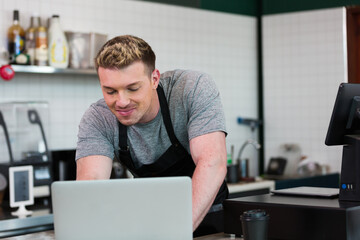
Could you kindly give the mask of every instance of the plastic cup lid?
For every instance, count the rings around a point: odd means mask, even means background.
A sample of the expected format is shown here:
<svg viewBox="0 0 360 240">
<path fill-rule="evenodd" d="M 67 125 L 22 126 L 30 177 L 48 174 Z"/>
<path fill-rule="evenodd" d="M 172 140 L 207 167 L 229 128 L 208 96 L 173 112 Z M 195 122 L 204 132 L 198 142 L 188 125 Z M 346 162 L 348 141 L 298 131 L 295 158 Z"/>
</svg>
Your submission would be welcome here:
<svg viewBox="0 0 360 240">
<path fill-rule="evenodd" d="M 260 209 L 253 209 L 255 210 L 251 210 L 243 212 L 243 214 L 239 217 L 242 219 L 261 219 L 268 218 L 268 216 L 266 212 L 264 210 Z"/>
</svg>

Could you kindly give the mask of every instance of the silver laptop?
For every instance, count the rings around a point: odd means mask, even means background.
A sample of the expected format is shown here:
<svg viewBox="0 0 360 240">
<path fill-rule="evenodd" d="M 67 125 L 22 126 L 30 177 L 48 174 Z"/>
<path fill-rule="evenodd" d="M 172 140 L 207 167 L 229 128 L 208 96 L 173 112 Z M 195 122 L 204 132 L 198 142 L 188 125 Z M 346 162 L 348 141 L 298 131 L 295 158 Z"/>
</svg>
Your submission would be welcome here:
<svg viewBox="0 0 360 240">
<path fill-rule="evenodd" d="M 51 185 L 55 236 L 57 240 L 61 240 L 122 239 L 130 240 L 135 239 L 153 239 L 157 240 L 170 239 L 188 240 L 192 239 L 192 200 L 191 179 L 187 177 L 166 177 L 162 178 L 147 178 L 129 179 L 82 181 L 68 181 L 56 182 Z"/>
</svg>

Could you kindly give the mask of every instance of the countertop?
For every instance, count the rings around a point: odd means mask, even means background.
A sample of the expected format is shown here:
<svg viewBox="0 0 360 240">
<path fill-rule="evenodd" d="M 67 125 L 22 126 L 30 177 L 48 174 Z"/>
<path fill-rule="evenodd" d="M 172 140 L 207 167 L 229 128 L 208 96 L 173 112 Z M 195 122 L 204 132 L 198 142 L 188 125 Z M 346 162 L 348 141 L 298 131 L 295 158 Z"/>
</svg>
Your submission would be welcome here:
<svg viewBox="0 0 360 240">
<path fill-rule="evenodd" d="M 25 218 L 21 219 L 11 216 L 10 212 L 17 209 L 5 208 L 0 208 L 0 238 L 5 237 L 18 235 L 20 236 L 8 238 L 11 239 L 34 239 L 33 232 L 37 232 L 39 233 L 34 233 L 37 239 L 54 239 L 53 232 L 48 230 L 53 229 L 53 216 L 49 207 L 41 208 L 34 206 L 29 206 L 30 210 L 33 210 L 34 214 Z M 244 182 L 234 183 L 228 184 L 229 192 L 232 193 L 243 192 L 267 188 L 271 190 L 275 189 L 275 181 L 258 179 L 254 182 Z M 230 238 L 224 238 L 224 235 L 219 238 L 197 238 L 200 239 L 232 239 Z"/>
<path fill-rule="evenodd" d="M 37 205 L 33 205 L 26 208 L 34 213 L 32 215 L 21 218 L 11 215 L 11 211 L 12 212 L 18 209 L 15 208 L 5 207 L 0 207 L 0 238 L 10 236 L 25 234 L 35 232 L 43 231 L 53 229 L 53 216 L 51 212 L 50 206 Z"/>
<path fill-rule="evenodd" d="M 275 181 L 273 180 L 266 180 L 258 179 L 254 182 L 245 182 L 231 183 L 227 183 L 229 191 L 229 193 L 242 192 L 251 191 L 260 189 L 269 188 L 270 190 L 274 190 L 275 188 Z"/>
<path fill-rule="evenodd" d="M 53 229 L 49 231 L 47 231 L 36 233 L 23 235 L 14 237 L 5 238 L 3 239 L 12 240 L 32 240 L 36 239 L 47 240 L 54 240 L 55 238 Z M 215 234 L 199 237 L 193 239 L 200 240 L 225 240 L 230 239 L 241 240 L 244 238 L 240 238 L 236 237 L 233 235 L 222 233 L 217 233 L 219 234 Z"/>
</svg>

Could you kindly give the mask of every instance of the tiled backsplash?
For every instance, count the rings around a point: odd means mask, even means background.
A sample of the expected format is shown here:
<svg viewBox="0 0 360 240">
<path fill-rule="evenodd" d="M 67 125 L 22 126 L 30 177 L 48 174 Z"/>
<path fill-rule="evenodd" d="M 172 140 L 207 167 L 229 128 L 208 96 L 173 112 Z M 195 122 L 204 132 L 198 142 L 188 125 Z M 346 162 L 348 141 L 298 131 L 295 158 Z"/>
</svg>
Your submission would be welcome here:
<svg viewBox="0 0 360 240">
<path fill-rule="evenodd" d="M 6 32 L 12 21 L 12 11 L 17 8 L 20 12 L 20 21 L 23 27 L 28 28 L 31 14 L 37 12 L 42 18 L 43 22 L 53 14 L 59 14 L 62 27 L 64 31 L 94 32 L 108 34 L 109 38 L 122 34 L 131 34 L 144 38 L 153 48 L 157 56 L 157 67 L 161 72 L 177 68 L 193 69 L 207 72 L 212 75 L 220 89 L 226 116 L 228 135 L 227 139 L 228 149 L 234 143 L 236 156 L 241 144 L 253 135 L 248 127 L 238 125 L 236 121 L 238 116 L 257 118 L 257 81 L 256 18 L 252 17 L 201 10 L 140 1 L 96 0 L 14 0 L 0 2 L 0 48 L 6 46 Z M 78 124 L 83 113 L 91 103 L 102 97 L 96 76 L 60 75 L 48 74 L 44 75 L 36 74 L 16 74 L 15 78 L 9 82 L 0 81 L 0 102 L 16 100 L 45 100 L 49 102 L 50 118 L 49 144 L 51 149 L 66 149 L 75 147 Z M 254 160 L 250 163 L 251 173 L 256 173 L 257 165 L 255 159 L 256 155 L 254 149 L 249 149 L 244 152 L 244 156 Z"/>
<path fill-rule="evenodd" d="M 71 31 L 104 33 L 111 37 L 122 34 L 132 34 L 142 37 L 150 43 L 157 55 L 157 66 L 161 72 L 176 68 L 196 69 L 210 73 L 214 78 L 221 92 L 226 115 L 228 132 L 227 143 L 229 151 L 231 144 L 235 145 L 235 158 L 242 143 L 253 135 L 248 127 L 236 124 L 237 116 L 257 118 L 257 81 L 256 18 L 139 1 L 98 0 L 31 0 L 0 1 L 0 48 L 6 47 L 6 30 L 11 24 L 13 9 L 20 9 L 20 20 L 24 28 L 28 28 L 30 16 L 36 11 L 44 21 L 53 14 L 59 14 L 63 29 Z M 265 168 L 271 156 L 278 156 L 280 144 L 293 143 L 300 145 L 303 154 L 311 160 L 330 165 L 332 171 L 340 171 L 341 147 L 326 147 L 324 141 L 334 101 L 339 83 L 346 81 L 346 64 L 344 46 L 344 10 L 340 8 L 263 16 L 264 84 L 265 132 Z M 44 100 L 49 102 L 50 116 L 49 145 L 51 149 L 66 149 L 75 147 L 78 124 L 83 113 L 90 104 L 102 96 L 96 76 L 62 75 L 18 74 L 11 82 L 0 81 L 0 102 L 17 100 Z M 250 164 L 251 174 L 257 174 L 256 152 L 250 148 L 244 152 L 244 157 L 248 157 L 252 160 Z"/>
<path fill-rule="evenodd" d="M 346 42 L 345 32 L 345 12 L 343 8 L 330 9 L 263 16 L 264 77 L 265 141 L 265 158 L 267 163 L 270 157 L 275 157 L 279 155 L 279 148 L 281 144 L 290 143 L 300 145 L 303 155 L 308 157 L 308 161 L 313 161 L 329 165 L 332 171 L 340 171 L 341 159 L 341 147 L 328 147 L 324 143 L 338 87 L 341 82 L 347 82 L 346 54 L 344 46 Z"/>
</svg>

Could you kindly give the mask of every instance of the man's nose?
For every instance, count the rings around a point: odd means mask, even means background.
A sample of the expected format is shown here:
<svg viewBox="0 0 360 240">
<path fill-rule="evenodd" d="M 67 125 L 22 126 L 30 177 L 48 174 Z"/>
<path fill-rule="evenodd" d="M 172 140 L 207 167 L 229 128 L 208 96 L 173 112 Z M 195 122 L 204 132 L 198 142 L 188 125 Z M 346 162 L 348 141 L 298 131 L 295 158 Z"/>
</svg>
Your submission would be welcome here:
<svg viewBox="0 0 360 240">
<path fill-rule="evenodd" d="M 118 96 L 117 101 L 116 103 L 118 107 L 124 108 L 128 106 L 130 102 L 130 100 L 128 96 L 125 95 L 127 94 L 121 93 Z"/>
</svg>

